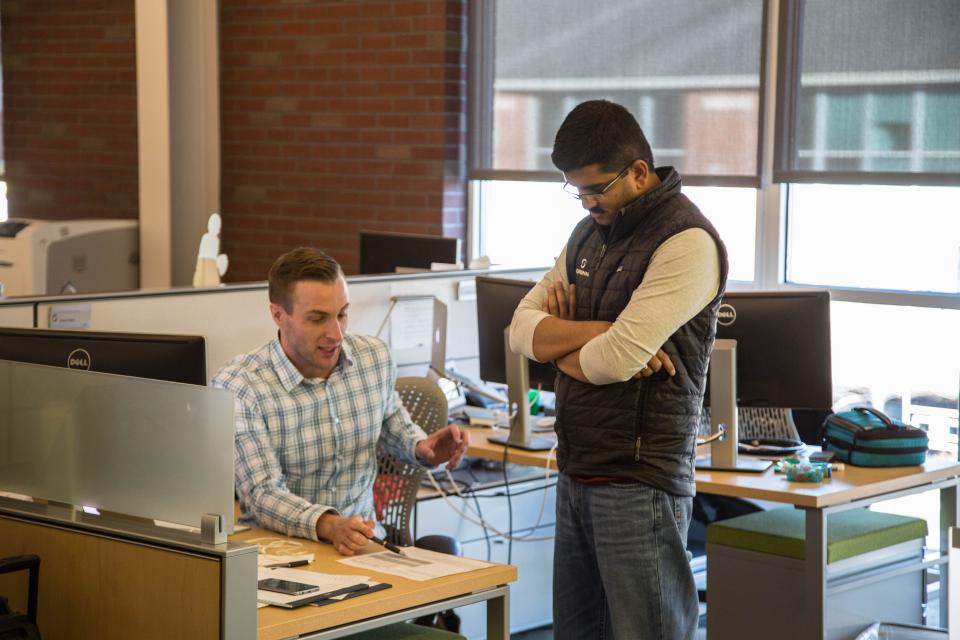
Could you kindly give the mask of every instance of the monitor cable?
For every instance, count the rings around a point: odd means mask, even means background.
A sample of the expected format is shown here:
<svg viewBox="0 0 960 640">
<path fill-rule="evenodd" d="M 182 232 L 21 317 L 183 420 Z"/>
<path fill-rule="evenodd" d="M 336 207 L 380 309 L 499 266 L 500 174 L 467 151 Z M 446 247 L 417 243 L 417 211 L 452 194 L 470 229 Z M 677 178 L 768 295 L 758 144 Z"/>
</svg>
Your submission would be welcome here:
<svg viewBox="0 0 960 640">
<path fill-rule="evenodd" d="M 515 537 L 511 529 L 509 533 L 501 531 L 485 520 L 480 513 L 472 514 L 454 504 L 449 498 L 449 493 L 442 488 L 432 473 L 427 475 L 437 494 L 453 511 L 457 513 L 467 521 L 483 528 L 505 539 L 527 542 L 553 540 L 555 536 L 533 536 L 534 532 L 542 525 L 549 488 L 556 485 L 550 482 L 550 464 L 556 450 L 556 444 L 548 453 L 545 469 L 543 495 L 537 519 L 534 525 L 530 529 L 529 533 Z M 461 493 L 457 482 L 453 477 L 449 470 L 445 470 L 454 493 L 464 501 L 465 507 L 469 510 L 467 497 Z"/>
</svg>

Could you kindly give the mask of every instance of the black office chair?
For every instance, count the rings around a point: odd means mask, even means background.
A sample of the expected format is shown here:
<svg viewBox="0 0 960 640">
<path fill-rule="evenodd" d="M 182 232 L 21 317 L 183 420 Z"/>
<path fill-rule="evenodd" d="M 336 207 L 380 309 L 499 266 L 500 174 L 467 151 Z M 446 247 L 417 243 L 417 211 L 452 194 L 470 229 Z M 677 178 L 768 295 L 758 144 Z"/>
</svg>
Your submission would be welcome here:
<svg viewBox="0 0 960 640">
<path fill-rule="evenodd" d="M 24 570 L 29 570 L 28 595 L 28 609 L 26 614 L 11 612 L 6 598 L 0 596 L 0 640 L 40 640 L 41 636 L 37 624 L 38 587 L 40 558 L 35 555 L 21 555 L 0 559 L 0 574 Z"/>
</svg>

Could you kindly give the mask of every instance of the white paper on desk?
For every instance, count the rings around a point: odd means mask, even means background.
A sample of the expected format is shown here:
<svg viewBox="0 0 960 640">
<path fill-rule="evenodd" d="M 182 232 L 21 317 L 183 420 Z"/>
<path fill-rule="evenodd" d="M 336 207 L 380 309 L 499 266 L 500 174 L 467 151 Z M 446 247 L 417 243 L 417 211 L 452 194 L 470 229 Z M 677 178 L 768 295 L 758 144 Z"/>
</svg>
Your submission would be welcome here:
<svg viewBox="0 0 960 640">
<path fill-rule="evenodd" d="M 258 580 L 273 578 L 303 583 L 319 587 L 319 593 L 332 591 L 360 583 L 369 581 L 369 576 L 359 575 L 345 575 L 327 574 L 290 568 L 278 568 L 258 567 Z M 261 603 L 280 605 L 303 599 L 311 594 L 290 595 L 257 589 L 257 600 Z"/>
<path fill-rule="evenodd" d="M 492 566 L 490 563 L 412 547 L 403 547 L 406 558 L 390 551 L 379 552 L 339 559 L 338 562 L 360 568 L 398 576 L 417 581 L 423 581 Z"/>
<path fill-rule="evenodd" d="M 409 349 L 424 348 L 430 345 L 433 324 L 434 302 L 433 297 L 398 301 L 391 315 L 390 326 L 390 341 L 392 349 Z"/>
</svg>

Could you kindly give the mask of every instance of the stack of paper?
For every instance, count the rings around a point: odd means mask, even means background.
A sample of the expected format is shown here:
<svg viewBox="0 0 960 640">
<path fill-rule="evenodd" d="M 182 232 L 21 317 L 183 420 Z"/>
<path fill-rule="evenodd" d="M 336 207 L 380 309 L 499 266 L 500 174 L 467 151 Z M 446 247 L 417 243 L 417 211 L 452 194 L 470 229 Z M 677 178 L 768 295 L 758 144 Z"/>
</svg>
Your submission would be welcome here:
<svg viewBox="0 0 960 640">
<path fill-rule="evenodd" d="M 466 572 L 491 566 L 490 563 L 412 547 L 403 547 L 404 555 L 402 556 L 391 551 L 378 552 L 339 559 L 338 562 L 359 568 L 366 569 L 419 581 L 424 581 L 453 574 Z"/>
</svg>

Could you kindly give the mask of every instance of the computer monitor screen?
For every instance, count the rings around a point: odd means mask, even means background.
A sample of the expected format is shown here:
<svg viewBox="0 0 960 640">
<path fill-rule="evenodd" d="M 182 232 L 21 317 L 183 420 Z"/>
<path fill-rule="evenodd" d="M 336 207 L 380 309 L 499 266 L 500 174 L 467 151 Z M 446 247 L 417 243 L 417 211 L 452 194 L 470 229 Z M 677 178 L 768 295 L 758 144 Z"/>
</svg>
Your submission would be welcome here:
<svg viewBox="0 0 960 640">
<path fill-rule="evenodd" d="M 205 339 L 201 336 L 31 329 L 0 328 L 0 359 L 78 369 L 199 385 L 207 385 Z"/>
<path fill-rule="evenodd" d="M 535 284 L 534 282 L 483 276 L 476 276 L 476 284 L 480 377 L 487 382 L 506 383 L 506 372 L 503 330 L 511 323 L 513 314 L 522 299 Z M 556 371 L 551 364 L 531 361 L 529 363 L 530 388 L 553 391 Z"/>
<path fill-rule="evenodd" d="M 390 233 L 360 231 L 360 274 L 392 273 L 403 267 L 411 268 L 430 269 L 432 263 L 441 263 L 454 264 L 460 262 L 460 239 L 430 235 Z"/>
<path fill-rule="evenodd" d="M 830 330 L 830 299 L 827 291 L 785 291 L 781 292 L 729 292 L 724 295 L 718 315 L 717 338 L 736 339 L 736 369 L 737 403 L 739 407 L 777 407 L 797 409 L 829 409 L 832 405 L 831 349 Z"/>
</svg>

